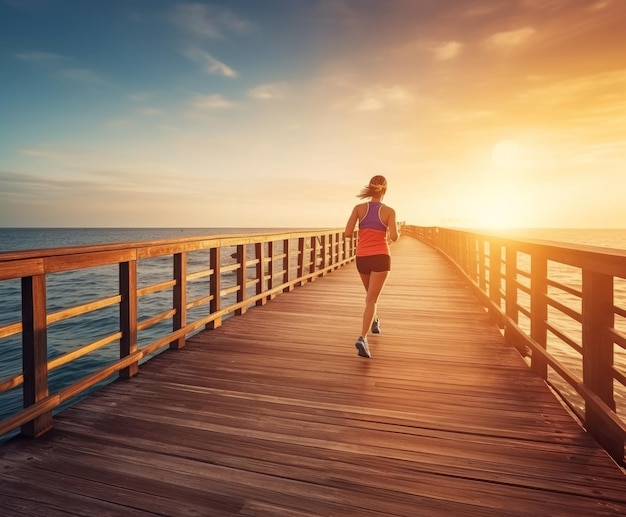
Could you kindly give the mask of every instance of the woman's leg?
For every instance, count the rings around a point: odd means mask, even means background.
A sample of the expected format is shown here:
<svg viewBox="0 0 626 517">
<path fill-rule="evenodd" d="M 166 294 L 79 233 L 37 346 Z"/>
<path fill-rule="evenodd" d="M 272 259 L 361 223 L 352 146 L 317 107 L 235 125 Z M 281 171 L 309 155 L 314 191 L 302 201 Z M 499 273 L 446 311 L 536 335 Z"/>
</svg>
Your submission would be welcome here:
<svg viewBox="0 0 626 517">
<path fill-rule="evenodd" d="M 364 287 L 366 292 L 368 291 L 370 279 L 370 274 L 359 273 Z"/>
<path fill-rule="evenodd" d="M 360 275 L 366 288 L 366 302 L 363 316 L 361 337 L 366 338 L 372 324 L 375 314 L 376 316 L 377 303 L 379 296 L 383 288 L 390 271 L 386 271 L 382 272 L 372 272 L 370 275 Z M 363 277 L 368 276 L 367 285 Z"/>
</svg>

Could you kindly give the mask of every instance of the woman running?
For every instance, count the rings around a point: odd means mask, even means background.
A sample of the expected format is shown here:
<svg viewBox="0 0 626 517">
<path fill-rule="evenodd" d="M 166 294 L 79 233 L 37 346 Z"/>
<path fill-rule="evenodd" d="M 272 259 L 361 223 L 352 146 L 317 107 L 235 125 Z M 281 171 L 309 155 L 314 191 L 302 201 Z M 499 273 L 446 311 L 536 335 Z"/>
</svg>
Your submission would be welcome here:
<svg viewBox="0 0 626 517">
<path fill-rule="evenodd" d="M 395 242 L 398 238 L 395 210 L 381 203 L 387 188 L 386 178 L 380 175 L 373 176 L 368 185 L 362 189 L 358 197 L 362 199 L 370 198 L 369 202 L 361 203 L 355 206 L 346 225 L 345 232 L 346 237 L 352 237 L 357 223 L 359 229 L 356 256 L 356 265 L 366 292 L 366 302 L 363 314 L 361 334 L 355 344 L 360 357 L 371 358 L 367 338 L 368 331 L 379 335 L 381 330 L 380 323 L 376 313 L 378 299 L 390 271 L 391 261 L 389 246 L 389 241 Z"/>
</svg>

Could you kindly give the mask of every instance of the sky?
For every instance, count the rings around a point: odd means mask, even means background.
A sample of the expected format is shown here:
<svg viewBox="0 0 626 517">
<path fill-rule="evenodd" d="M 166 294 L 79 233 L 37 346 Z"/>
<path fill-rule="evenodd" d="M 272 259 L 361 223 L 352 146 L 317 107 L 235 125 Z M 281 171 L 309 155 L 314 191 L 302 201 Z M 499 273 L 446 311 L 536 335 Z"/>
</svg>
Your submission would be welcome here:
<svg viewBox="0 0 626 517">
<path fill-rule="evenodd" d="M 593 228 L 626 228 L 626 2 L 622 0 L 263 0 L 180 1 L 158 0 L 0 0 L 0 227 L 168 227 L 323 228 L 344 226 L 360 191 L 372 175 L 385 174 L 389 187 L 384 202 L 395 209 L 398 220 L 417 225 L 471 228 L 544 227 Z"/>
</svg>

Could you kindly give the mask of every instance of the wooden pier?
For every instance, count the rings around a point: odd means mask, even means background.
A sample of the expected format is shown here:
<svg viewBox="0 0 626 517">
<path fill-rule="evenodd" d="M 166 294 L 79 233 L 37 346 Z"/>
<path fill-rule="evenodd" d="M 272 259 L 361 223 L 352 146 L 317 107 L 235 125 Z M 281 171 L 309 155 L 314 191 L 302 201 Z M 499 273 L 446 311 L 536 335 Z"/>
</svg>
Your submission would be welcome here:
<svg viewBox="0 0 626 517">
<path fill-rule="evenodd" d="M 0 446 L 0 505 L 2 516 L 281 516 L 626 516 L 626 476 L 608 454 L 587 434 L 503 336 L 457 272 L 431 247 L 405 236 L 393 248 L 393 270 L 379 304 L 382 335 L 369 337 L 373 359 L 358 358 L 355 347 L 364 295 L 353 263 L 226 321 L 220 327 L 194 335 L 181 350 L 168 350 L 141 366 L 136 376 L 114 382 L 57 415 L 53 429 L 39 439 L 18 438 Z"/>
</svg>

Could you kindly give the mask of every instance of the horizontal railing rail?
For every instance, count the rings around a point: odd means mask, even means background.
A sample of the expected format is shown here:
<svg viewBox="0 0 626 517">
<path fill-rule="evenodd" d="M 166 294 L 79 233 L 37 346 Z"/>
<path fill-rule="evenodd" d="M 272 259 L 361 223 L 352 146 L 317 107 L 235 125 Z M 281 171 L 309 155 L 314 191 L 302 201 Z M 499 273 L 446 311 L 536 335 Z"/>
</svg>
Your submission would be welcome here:
<svg viewBox="0 0 626 517">
<path fill-rule="evenodd" d="M 177 349 L 184 346 L 186 337 L 197 331 L 219 327 L 224 318 L 245 313 L 251 306 L 264 304 L 273 297 L 333 271 L 354 259 L 357 232 L 348 238 L 338 229 L 249 234 L 235 234 L 129 243 L 94 245 L 0 253 L 0 286 L 13 309 L 0 316 L 0 409 L 0 438 L 20 430 L 25 436 L 38 437 L 53 426 L 53 413 L 115 376 L 127 378 L 137 374 L 140 363 L 165 348 Z M 73 368 L 71 375 L 61 370 Z"/>
<path fill-rule="evenodd" d="M 490 234 L 433 227 L 403 226 L 402 232 L 432 245 L 451 261 L 475 290 L 476 294 L 503 332 L 506 340 L 522 353 L 533 370 L 551 385 L 584 426 L 618 463 L 624 464 L 624 446 L 626 438 L 626 303 L 626 251 L 538 240 L 518 240 Z"/>
</svg>

